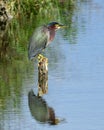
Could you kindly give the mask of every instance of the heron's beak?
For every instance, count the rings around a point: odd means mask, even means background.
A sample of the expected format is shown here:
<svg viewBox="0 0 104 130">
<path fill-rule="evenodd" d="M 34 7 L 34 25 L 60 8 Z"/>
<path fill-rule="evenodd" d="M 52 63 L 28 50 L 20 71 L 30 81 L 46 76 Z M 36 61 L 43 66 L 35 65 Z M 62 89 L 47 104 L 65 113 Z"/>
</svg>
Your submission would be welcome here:
<svg viewBox="0 0 104 130">
<path fill-rule="evenodd" d="M 61 24 L 60 23 L 59 28 L 66 28 L 67 26 Z"/>
<path fill-rule="evenodd" d="M 59 28 L 64 28 L 68 27 L 62 24 L 57 24 L 56 26 L 56 30 L 61 29 Z"/>
</svg>

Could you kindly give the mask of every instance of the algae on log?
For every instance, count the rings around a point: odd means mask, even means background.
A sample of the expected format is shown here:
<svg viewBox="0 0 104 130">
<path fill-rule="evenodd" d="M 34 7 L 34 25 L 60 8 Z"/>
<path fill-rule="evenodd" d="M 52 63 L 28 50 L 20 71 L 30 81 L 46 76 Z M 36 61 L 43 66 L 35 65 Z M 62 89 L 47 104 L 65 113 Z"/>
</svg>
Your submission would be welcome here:
<svg viewBox="0 0 104 130">
<path fill-rule="evenodd" d="M 45 56 L 44 58 L 41 54 L 39 54 L 38 59 L 39 60 L 38 67 L 38 95 L 41 96 L 47 93 L 48 89 L 48 60 Z"/>
</svg>

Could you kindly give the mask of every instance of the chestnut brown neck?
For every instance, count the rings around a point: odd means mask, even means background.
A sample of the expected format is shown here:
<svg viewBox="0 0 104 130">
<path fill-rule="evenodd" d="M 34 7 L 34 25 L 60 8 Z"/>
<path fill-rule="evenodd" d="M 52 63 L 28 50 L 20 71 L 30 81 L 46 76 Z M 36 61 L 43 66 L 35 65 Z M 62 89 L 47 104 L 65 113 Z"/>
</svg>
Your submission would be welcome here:
<svg viewBox="0 0 104 130">
<path fill-rule="evenodd" d="M 49 40 L 52 41 L 54 39 L 55 35 L 55 28 L 53 27 L 48 27 L 50 35 L 50 36 Z"/>
</svg>

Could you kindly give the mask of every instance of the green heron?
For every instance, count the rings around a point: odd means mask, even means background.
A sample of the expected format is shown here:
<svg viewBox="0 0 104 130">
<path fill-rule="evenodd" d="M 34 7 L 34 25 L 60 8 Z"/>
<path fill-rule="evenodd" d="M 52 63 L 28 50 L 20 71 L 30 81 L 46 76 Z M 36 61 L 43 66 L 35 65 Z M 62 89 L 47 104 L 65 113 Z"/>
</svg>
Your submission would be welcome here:
<svg viewBox="0 0 104 130">
<path fill-rule="evenodd" d="M 57 22 L 52 22 L 47 25 L 44 25 L 40 27 L 36 28 L 36 29 L 33 34 L 31 38 L 30 37 L 28 52 L 29 59 L 32 60 L 35 56 L 39 55 L 42 51 L 43 50 L 47 47 L 54 38 L 55 36 L 55 31 L 59 29 L 60 28 L 65 27 L 64 25 L 60 24 Z"/>
</svg>

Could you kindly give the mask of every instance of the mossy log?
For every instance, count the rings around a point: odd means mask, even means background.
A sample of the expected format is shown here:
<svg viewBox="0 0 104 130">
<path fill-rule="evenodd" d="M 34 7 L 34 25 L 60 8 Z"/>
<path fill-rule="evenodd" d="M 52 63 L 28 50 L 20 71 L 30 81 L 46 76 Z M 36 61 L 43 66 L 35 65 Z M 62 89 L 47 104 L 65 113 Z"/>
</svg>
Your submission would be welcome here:
<svg viewBox="0 0 104 130">
<path fill-rule="evenodd" d="M 38 63 L 38 95 L 41 96 L 47 93 L 48 89 L 48 59 L 47 58 L 42 56 L 43 55 L 39 55 L 38 58 L 39 62 Z"/>
</svg>

